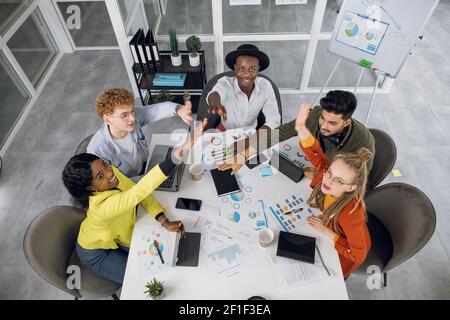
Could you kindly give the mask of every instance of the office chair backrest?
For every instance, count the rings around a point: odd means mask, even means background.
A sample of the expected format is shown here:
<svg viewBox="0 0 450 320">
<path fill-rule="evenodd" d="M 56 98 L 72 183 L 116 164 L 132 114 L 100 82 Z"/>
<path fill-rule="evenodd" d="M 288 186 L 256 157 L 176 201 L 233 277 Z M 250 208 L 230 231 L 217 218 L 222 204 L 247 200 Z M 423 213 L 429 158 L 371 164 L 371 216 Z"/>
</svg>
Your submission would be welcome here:
<svg viewBox="0 0 450 320">
<path fill-rule="evenodd" d="M 83 210 L 68 206 L 56 206 L 48 209 L 42 212 L 31 222 L 26 231 L 24 238 L 23 247 L 26 259 L 34 271 L 51 284 L 68 293 L 76 297 L 81 297 L 80 293 L 75 289 L 69 289 L 66 284 L 67 278 L 66 272 L 69 260 L 74 250 L 80 225 L 86 216 Z"/>
<path fill-rule="evenodd" d="M 433 235 L 436 225 L 436 214 L 433 205 L 426 195 L 416 187 L 403 183 L 391 183 L 378 187 L 367 193 L 365 201 L 367 211 L 374 215 L 384 226 L 387 230 L 391 238 L 393 247 L 393 252 L 392 256 L 384 268 L 383 272 L 388 271 L 414 256 L 429 240 Z"/>
<path fill-rule="evenodd" d="M 77 154 L 85 153 L 87 152 L 87 148 L 94 134 L 91 134 L 82 140 L 76 149 L 74 156 L 75 155 L 79 155 Z"/>
<path fill-rule="evenodd" d="M 397 156 L 397 152 L 395 144 L 392 138 L 385 132 L 379 129 L 370 128 L 369 130 L 372 134 L 375 140 L 375 153 L 372 168 L 369 174 L 367 186 L 368 190 L 371 190 L 381 183 L 393 168 L 395 164 Z"/>
<path fill-rule="evenodd" d="M 197 120 L 199 121 L 207 116 L 208 122 L 206 129 L 216 128 L 220 123 L 220 117 L 214 114 L 210 114 L 207 112 L 208 106 L 206 99 L 207 95 L 212 89 L 220 78 L 227 76 L 231 77 L 235 75 L 233 71 L 228 71 L 222 73 L 215 76 L 210 80 L 208 82 L 202 91 L 202 94 L 200 98 L 199 103 L 197 114 Z M 280 114 L 281 124 L 282 122 L 282 111 L 281 100 L 279 90 L 273 81 L 269 78 L 259 72 L 258 76 L 267 79 L 271 83 L 277 100 L 278 108 Z M 265 119 L 264 115 L 261 111 L 258 116 L 258 120 L 257 129 L 265 123 Z"/>
</svg>

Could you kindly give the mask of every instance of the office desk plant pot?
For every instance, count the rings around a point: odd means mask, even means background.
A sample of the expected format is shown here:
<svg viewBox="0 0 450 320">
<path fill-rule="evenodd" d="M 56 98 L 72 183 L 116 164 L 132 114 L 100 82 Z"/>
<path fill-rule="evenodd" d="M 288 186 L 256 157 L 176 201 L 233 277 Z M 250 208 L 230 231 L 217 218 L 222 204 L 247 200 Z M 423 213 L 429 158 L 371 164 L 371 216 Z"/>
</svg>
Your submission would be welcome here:
<svg viewBox="0 0 450 320">
<path fill-rule="evenodd" d="M 176 36 L 176 32 L 174 29 L 170 29 L 169 32 L 170 43 L 171 51 L 171 62 L 173 66 L 181 66 L 182 64 L 182 58 L 180 53 L 179 52 L 178 48 L 178 44 Z"/>
<path fill-rule="evenodd" d="M 199 66 L 200 64 L 200 56 L 198 53 L 201 48 L 201 42 L 199 38 L 194 35 L 193 35 L 186 39 L 186 46 L 189 52 L 189 61 L 191 66 Z"/>
<path fill-rule="evenodd" d="M 147 282 L 145 286 L 148 289 L 143 293 L 146 293 L 148 298 L 154 300 L 161 300 L 163 296 L 163 291 L 164 287 L 163 286 L 164 282 L 160 281 L 155 278 L 154 277 L 152 281 Z"/>
</svg>

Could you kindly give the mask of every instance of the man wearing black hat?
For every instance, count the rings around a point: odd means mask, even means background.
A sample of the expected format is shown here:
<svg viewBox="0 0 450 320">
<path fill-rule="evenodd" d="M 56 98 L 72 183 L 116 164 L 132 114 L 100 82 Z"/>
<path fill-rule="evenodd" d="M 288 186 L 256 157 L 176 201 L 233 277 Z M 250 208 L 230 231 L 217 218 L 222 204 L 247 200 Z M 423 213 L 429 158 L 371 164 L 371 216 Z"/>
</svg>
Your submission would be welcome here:
<svg viewBox="0 0 450 320">
<path fill-rule="evenodd" d="M 256 128 L 258 116 L 261 110 L 264 114 L 266 121 L 263 127 L 274 128 L 279 127 L 281 119 L 275 94 L 271 83 L 266 79 L 258 76 L 258 72 L 266 69 L 270 63 L 268 56 L 253 45 L 249 44 L 243 44 L 234 51 L 228 53 L 225 59 L 227 66 L 235 71 L 235 76 L 231 77 L 225 76 L 219 80 L 208 95 L 207 99 L 209 107 L 207 112 L 218 114 L 223 119 L 218 129 L 222 130 L 249 127 Z"/>
</svg>

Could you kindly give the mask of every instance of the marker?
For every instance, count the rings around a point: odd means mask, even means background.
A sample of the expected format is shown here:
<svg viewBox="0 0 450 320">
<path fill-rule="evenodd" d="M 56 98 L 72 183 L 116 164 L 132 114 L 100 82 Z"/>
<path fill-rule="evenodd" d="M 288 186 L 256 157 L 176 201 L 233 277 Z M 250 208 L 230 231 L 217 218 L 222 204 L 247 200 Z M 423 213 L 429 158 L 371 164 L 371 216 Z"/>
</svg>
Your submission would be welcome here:
<svg viewBox="0 0 450 320">
<path fill-rule="evenodd" d="M 297 208 L 299 209 L 295 209 L 291 211 L 284 213 L 284 215 L 295 213 L 302 211 L 303 211 L 303 208 Z"/>
<path fill-rule="evenodd" d="M 164 264 L 164 259 L 163 261 L 162 255 L 159 249 L 159 245 L 157 241 L 155 239 L 153 243 L 157 251 L 159 257 L 160 257 L 162 264 Z"/>
</svg>

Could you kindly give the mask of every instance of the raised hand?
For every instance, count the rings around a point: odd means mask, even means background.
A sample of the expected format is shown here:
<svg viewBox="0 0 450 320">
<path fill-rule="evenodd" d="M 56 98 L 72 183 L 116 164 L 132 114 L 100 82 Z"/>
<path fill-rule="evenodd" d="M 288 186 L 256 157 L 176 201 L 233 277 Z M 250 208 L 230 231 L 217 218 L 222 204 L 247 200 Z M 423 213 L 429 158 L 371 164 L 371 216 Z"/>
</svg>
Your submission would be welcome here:
<svg viewBox="0 0 450 320">
<path fill-rule="evenodd" d="M 221 104 L 220 100 L 220 96 L 217 92 L 213 92 L 209 95 L 208 100 L 209 106 L 207 112 L 208 110 L 208 113 L 216 114 L 220 116 L 224 122 L 227 120 L 227 113 L 225 107 Z"/>
<path fill-rule="evenodd" d="M 226 159 L 224 164 L 221 165 L 217 168 L 221 171 L 224 171 L 229 169 L 233 169 L 231 175 L 235 175 L 241 168 L 245 163 L 245 159 L 242 154 L 239 154 L 231 158 Z"/>
<path fill-rule="evenodd" d="M 299 109 L 296 120 L 295 124 L 295 128 L 298 133 L 300 139 L 303 140 L 308 138 L 311 134 L 307 127 L 306 126 L 306 121 L 308 117 L 310 110 L 310 105 L 306 103 L 302 103 Z"/>
<path fill-rule="evenodd" d="M 204 135 L 204 130 L 208 122 L 208 120 L 206 117 L 201 121 L 203 122 L 199 123 L 197 127 L 193 132 L 190 138 L 191 138 L 190 141 L 191 145 L 189 146 L 192 146 L 197 140 L 199 138 Z"/>
<path fill-rule="evenodd" d="M 177 115 L 179 116 L 182 121 L 189 125 L 191 124 L 193 119 L 192 116 L 192 104 L 190 100 L 186 100 L 184 105 L 180 105 L 180 106 L 177 111 Z"/>
<path fill-rule="evenodd" d="M 225 107 L 221 105 L 217 105 L 213 106 L 209 106 L 208 109 L 208 113 L 216 114 L 223 118 L 224 123 L 226 120 L 227 122 L 227 115 Z"/>
<path fill-rule="evenodd" d="M 203 120 L 192 133 L 190 133 L 185 143 L 181 146 L 177 148 L 174 152 L 175 157 L 179 160 L 183 159 L 184 154 L 190 150 L 200 136 L 201 137 L 204 133 L 204 129 L 206 126 L 208 121 L 206 117 Z"/>
<path fill-rule="evenodd" d="M 303 131 L 306 127 L 306 121 L 308 117 L 310 110 L 310 105 L 306 103 L 302 103 L 300 107 L 299 108 L 295 124 L 295 128 L 297 132 Z"/>
</svg>

